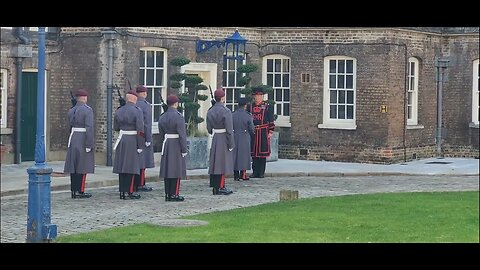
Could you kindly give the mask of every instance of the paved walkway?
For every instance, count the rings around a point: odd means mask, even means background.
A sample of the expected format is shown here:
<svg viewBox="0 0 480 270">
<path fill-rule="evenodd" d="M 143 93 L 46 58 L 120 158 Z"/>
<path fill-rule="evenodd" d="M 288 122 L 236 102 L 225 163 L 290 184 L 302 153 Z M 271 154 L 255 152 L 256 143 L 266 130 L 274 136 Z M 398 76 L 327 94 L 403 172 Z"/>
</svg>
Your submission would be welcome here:
<svg viewBox="0 0 480 270">
<path fill-rule="evenodd" d="M 277 161 L 267 163 L 266 174 L 267 177 L 307 176 L 345 176 L 392 175 L 479 175 L 479 159 L 452 158 L 438 159 L 436 157 L 399 164 L 386 165 L 319 161 L 291 160 L 281 159 Z M 26 169 L 33 166 L 35 162 L 25 162 L 18 165 L 1 165 L 1 197 L 28 193 L 28 176 Z M 86 189 L 98 187 L 118 186 L 118 175 L 112 173 L 112 167 L 103 166 L 97 165 L 95 174 L 87 176 Z M 53 167 L 52 181 L 51 185 L 53 191 L 70 189 L 70 183 L 69 176 L 62 175 L 64 162 L 60 161 L 48 162 L 48 166 Z M 204 179 L 208 178 L 207 169 L 198 169 L 196 170 L 187 170 L 188 179 Z M 158 176 L 159 172 L 159 166 L 153 169 L 147 169 L 146 173 L 147 183 L 160 181 Z"/>
<path fill-rule="evenodd" d="M 164 202 L 163 181 L 150 183 L 155 189 L 151 192 L 141 193 L 142 198 L 138 200 L 119 200 L 118 186 L 90 189 L 93 197 L 89 199 L 71 199 L 69 191 L 57 191 L 52 193 L 51 201 L 52 211 L 52 223 L 57 225 L 59 236 L 113 227 L 146 222 L 166 226 L 178 225 L 178 218 L 196 214 L 240 208 L 274 202 L 279 200 L 279 191 L 285 189 L 298 190 L 300 198 L 388 192 L 451 191 L 479 190 L 478 176 L 457 176 L 453 175 L 429 176 L 394 175 L 384 176 L 304 177 L 269 177 L 242 182 L 227 181 L 227 187 L 234 189 L 234 194 L 227 196 L 212 196 L 207 179 L 199 180 L 185 180 L 181 182 L 181 193 L 187 199 L 183 202 Z M 25 242 L 26 232 L 27 204 L 28 199 L 26 194 L 2 197 L 1 202 L 1 242 Z"/>
</svg>

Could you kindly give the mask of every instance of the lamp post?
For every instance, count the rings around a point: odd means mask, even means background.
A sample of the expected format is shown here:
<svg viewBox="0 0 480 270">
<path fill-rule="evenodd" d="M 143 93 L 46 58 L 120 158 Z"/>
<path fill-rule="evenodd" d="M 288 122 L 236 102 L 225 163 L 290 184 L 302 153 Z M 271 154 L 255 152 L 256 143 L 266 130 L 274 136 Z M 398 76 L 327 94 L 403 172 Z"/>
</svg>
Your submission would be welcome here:
<svg viewBox="0 0 480 270">
<path fill-rule="evenodd" d="M 57 233 L 57 226 L 51 223 L 51 205 L 50 189 L 52 168 L 47 166 L 45 159 L 44 111 L 45 79 L 45 27 L 38 27 L 38 78 L 36 135 L 35 156 L 35 165 L 27 169 L 29 175 L 28 196 L 27 238 L 26 242 L 48 242 L 56 237 Z"/>
<path fill-rule="evenodd" d="M 201 53 L 206 51 L 215 46 L 218 48 L 225 47 L 225 56 L 227 59 L 238 60 L 244 60 L 246 53 L 246 45 L 247 39 L 243 38 L 239 33 L 237 28 L 233 35 L 222 40 L 198 40 L 196 44 L 196 52 Z"/>
</svg>

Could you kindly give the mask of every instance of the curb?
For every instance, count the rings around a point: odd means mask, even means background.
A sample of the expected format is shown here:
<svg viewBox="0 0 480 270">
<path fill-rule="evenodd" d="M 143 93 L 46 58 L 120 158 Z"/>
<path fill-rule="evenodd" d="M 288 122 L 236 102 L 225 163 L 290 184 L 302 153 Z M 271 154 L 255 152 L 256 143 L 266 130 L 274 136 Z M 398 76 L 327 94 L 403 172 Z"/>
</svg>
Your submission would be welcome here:
<svg viewBox="0 0 480 270">
<path fill-rule="evenodd" d="M 389 172 L 376 172 L 354 173 L 338 173 L 332 172 L 328 173 L 322 172 L 281 172 L 277 173 L 265 173 L 265 177 L 350 177 L 373 176 L 479 176 L 480 174 L 429 174 L 411 173 Z M 94 188 L 118 186 L 118 179 L 107 179 L 109 180 L 87 182 L 87 188 Z M 28 194 L 28 188 L 23 188 L 21 189 L 2 191 L 0 197 L 5 197 L 19 195 L 24 195 Z M 51 186 L 51 191 L 66 191 L 70 190 L 70 184 L 59 185 Z M 199 175 L 189 175 L 186 180 L 198 180 L 209 179 L 209 174 L 201 174 Z M 161 182 L 160 178 L 157 176 L 146 177 L 147 182 Z"/>
</svg>

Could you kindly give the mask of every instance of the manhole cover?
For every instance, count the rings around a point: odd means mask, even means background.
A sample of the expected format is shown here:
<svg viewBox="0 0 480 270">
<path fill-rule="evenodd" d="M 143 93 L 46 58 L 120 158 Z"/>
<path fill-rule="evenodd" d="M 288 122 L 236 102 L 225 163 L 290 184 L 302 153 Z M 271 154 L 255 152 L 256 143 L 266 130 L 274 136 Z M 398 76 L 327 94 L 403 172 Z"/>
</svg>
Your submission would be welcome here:
<svg viewBox="0 0 480 270">
<path fill-rule="evenodd" d="M 439 161 L 434 161 L 432 162 L 428 162 L 424 164 L 449 164 L 453 162 Z"/>
</svg>

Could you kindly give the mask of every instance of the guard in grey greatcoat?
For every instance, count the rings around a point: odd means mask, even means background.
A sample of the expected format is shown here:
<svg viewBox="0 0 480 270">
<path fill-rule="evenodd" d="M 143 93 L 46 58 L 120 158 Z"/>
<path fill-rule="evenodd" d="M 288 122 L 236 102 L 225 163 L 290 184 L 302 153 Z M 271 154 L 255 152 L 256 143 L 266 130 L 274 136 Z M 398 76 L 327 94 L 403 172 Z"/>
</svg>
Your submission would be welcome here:
<svg viewBox="0 0 480 270">
<path fill-rule="evenodd" d="M 145 99 L 147 96 L 147 88 L 143 86 L 139 86 L 135 89 L 138 96 L 136 106 L 142 110 L 143 114 L 144 127 L 145 135 L 145 148 L 140 155 L 140 170 L 139 174 L 135 176 L 135 191 L 151 191 L 153 187 L 145 186 L 145 168 L 154 168 L 154 154 L 152 142 L 152 108 L 150 103 Z"/>
<path fill-rule="evenodd" d="M 234 180 L 238 181 L 243 180 L 249 180 L 245 171 L 251 169 L 251 156 L 250 147 L 251 139 L 254 135 L 254 128 L 252 115 L 246 111 L 247 98 L 240 98 L 238 102 L 238 107 L 232 115 L 235 145 L 236 146 L 233 150 L 234 170 Z"/>
<path fill-rule="evenodd" d="M 210 153 L 209 168 L 208 172 L 210 175 L 210 186 L 213 187 L 213 195 L 228 195 L 234 192 L 225 187 L 225 175 L 231 175 L 233 172 L 233 158 L 232 151 L 235 146 L 233 131 L 232 114 L 230 110 L 225 107 L 225 93 L 221 88 L 216 90 L 214 95 L 216 102 L 209 110 L 207 113 L 207 127 L 208 133 L 213 135 Z"/>
<path fill-rule="evenodd" d="M 119 131 L 119 136 L 116 141 L 114 147 L 115 153 L 115 157 L 113 169 L 113 173 L 119 174 L 119 190 L 121 199 L 139 199 L 140 195 L 134 193 L 134 185 L 135 175 L 140 173 L 140 156 L 145 146 L 145 141 L 143 117 L 143 112 L 135 105 L 137 101 L 137 95 L 135 91 L 129 91 L 126 96 L 127 104 L 117 109 L 114 119 L 114 130 Z"/>
<path fill-rule="evenodd" d="M 67 154 L 66 156 L 64 170 L 65 173 L 70 173 L 71 185 L 71 198 L 88 198 L 92 195 L 84 192 L 87 173 L 94 173 L 95 160 L 94 159 L 94 120 L 92 108 L 87 105 L 88 94 L 86 90 L 80 89 L 75 94 L 77 102 L 75 106 L 70 109 L 68 113 L 68 125 L 70 132 Z"/>
<path fill-rule="evenodd" d="M 184 197 L 179 195 L 180 183 L 181 178 L 186 178 L 186 164 L 185 157 L 187 154 L 187 137 L 184 116 L 177 110 L 179 100 L 176 95 L 169 95 L 167 99 L 168 110 L 160 117 L 158 124 L 159 134 L 162 142 L 161 151 L 160 177 L 164 178 L 165 188 L 165 201 L 184 201 Z"/>
</svg>

